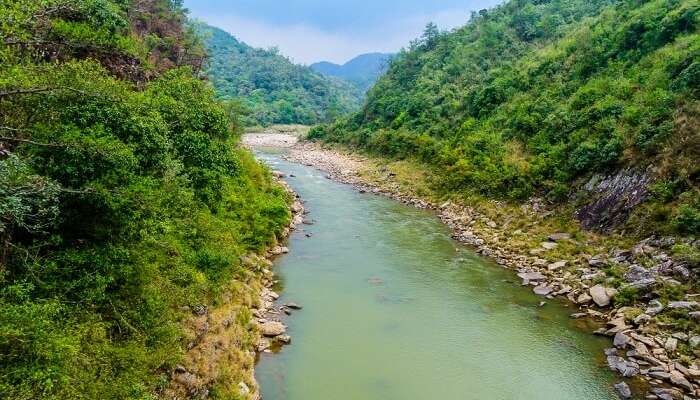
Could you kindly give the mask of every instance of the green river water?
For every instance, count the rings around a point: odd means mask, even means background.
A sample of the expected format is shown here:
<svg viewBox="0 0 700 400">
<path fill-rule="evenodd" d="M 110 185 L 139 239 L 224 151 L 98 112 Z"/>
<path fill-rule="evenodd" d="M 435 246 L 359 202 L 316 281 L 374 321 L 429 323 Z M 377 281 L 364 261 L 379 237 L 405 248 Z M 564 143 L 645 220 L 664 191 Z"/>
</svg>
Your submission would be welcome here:
<svg viewBox="0 0 700 400">
<path fill-rule="evenodd" d="M 258 156 L 276 169 L 295 176 L 286 179 L 302 198 L 316 223 L 292 234 L 289 245 L 291 253 L 276 260 L 275 270 L 281 280 L 281 302 L 293 301 L 305 307 L 286 320 L 293 343 L 276 354 L 263 354 L 255 370 L 265 400 L 412 400 L 416 399 L 483 400 L 592 400 L 616 398 L 611 389 L 615 377 L 605 367 L 602 350 L 611 342 L 590 335 L 567 316 L 575 310 L 556 300 L 539 309 L 541 298 L 520 285 L 515 274 L 484 259 L 452 240 L 448 230 L 431 212 L 418 210 L 382 197 L 359 193 L 350 187 L 327 180 L 321 171 L 281 160 L 276 154 L 264 153 Z"/>
</svg>

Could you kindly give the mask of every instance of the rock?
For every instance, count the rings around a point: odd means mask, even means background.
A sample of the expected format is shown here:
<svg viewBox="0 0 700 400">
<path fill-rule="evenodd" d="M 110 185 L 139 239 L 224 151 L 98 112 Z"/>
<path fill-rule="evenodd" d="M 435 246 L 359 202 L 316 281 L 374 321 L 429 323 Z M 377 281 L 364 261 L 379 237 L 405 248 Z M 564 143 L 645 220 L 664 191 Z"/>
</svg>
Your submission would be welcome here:
<svg viewBox="0 0 700 400">
<path fill-rule="evenodd" d="M 525 273 L 519 273 L 518 275 L 524 282 L 524 284 L 526 284 L 525 282 L 537 282 L 546 280 L 546 276 L 539 272 L 527 272 Z"/>
<path fill-rule="evenodd" d="M 601 285 L 596 285 L 589 290 L 589 293 L 594 302 L 600 307 L 606 307 L 610 305 L 611 299 L 617 292 L 614 288 L 608 288 Z"/>
<path fill-rule="evenodd" d="M 543 242 L 542 244 L 541 242 L 541 247 L 547 250 L 552 250 L 558 247 L 558 244 L 553 242 Z"/>
<path fill-rule="evenodd" d="M 656 300 L 653 300 L 648 303 L 648 307 L 645 311 L 645 313 L 651 316 L 654 316 L 660 313 L 664 310 L 664 306 L 663 305 L 660 301 Z"/>
<path fill-rule="evenodd" d="M 492 221 L 488 221 L 487 224 L 488 227 L 494 229 L 498 228 L 496 223 Z"/>
<path fill-rule="evenodd" d="M 637 325 L 642 325 L 646 324 L 650 322 L 652 318 L 651 316 L 645 313 L 638 315 L 634 320 L 633 322 Z"/>
<path fill-rule="evenodd" d="M 693 387 L 689 381 L 685 378 L 683 374 L 678 371 L 675 370 L 670 372 L 670 380 L 673 384 L 681 387 L 685 389 L 690 392 L 693 392 Z"/>
<path fill-rule="evenodd" d="M 621 332 L 619 332 L 615 335 L 613 343 L 615 347 L 622 349 L 626 348 L 629 343 L 630 343 L 631 339 L 630 337 L 625 334 Z"/>
<path fill-rule="evenodd" d="M 698 320 L 700 320 L 700 311 L 696 311 L 692 312 L 688 312 L 690 313 L 688 315 L 692 318 Z"/>
<path fill-rule="evenodd" d="M 700 346 L 700 336 L 693 336 L 689 338 L 688 342 L 690 347 L 694 349 L 695 348 L 699 346 Z"/>
<path fill-rule="evenodd" d="M 261 329 L 262 334 L 267 337 L 273 337 L 281 335 L 286 332 L 286 327 L 282 323 L 275 321 L 269 321 L 271 322 L 266 322 L 262 324 Z"/>
<path fill-rule="evenodd" d="M 641 292 L 649 292 L 656 284 L 656 279 L 643 279 L 630 283 L 625 284 L 621 287 L 635 289 Z"/>
<path fill-rule="evenodd" d="M 586 304 L 592 301 L 592 297 L 586 293 L 582 293 L 582 294 L 578 296 L 577 301 L 576 299 L 577 304 Z"/>
<path fill-rule="evenodd" d="M 269 349 L 271 344 L 269 340 L 265 338 L 261 338 L 258 343 L 257 346 L 257 350 L 258 352 L 262 352 L 268 349 Z"/>
<path fill-rule="evenodd" d="M 642 267 L 636 264 L 630 266 L 628 270 L 624 275 L 624 279 L 628 282 L 631 283 L 643 280 L 650 279 L 654 280 L 654 274 Z"/>
<path fill-rule="evenodd" d="M 187 371 L 185 367 L 181 365 L 176 365 L 174 372 L 179 374 L 186 373 Z"/>
<path fill-rule="evenodd" d="M 700 305 L 698 302 L 694 301 L 675 301 L 677 302 L 673 302 L 669 303 L 667 307 L 671 309 L 694 309 L 699 307 Z"/>
<path fill-rule="evenodd" d="M 246 383 L 242 382 L 240 382 L 238 386 L 239 386 L 239 390 L 241 395 L 244 396 L 248 396 L 246 395 L 250 394 L 250 389 Z"/>
<path fill-rule="evenodd" d="M 548 270 L 551 271 L 556 271 L 563 268 L 567 265 L 567 261 L 557 261 L 559 262 L 552 263 L 548 265 Z"/>
<path fill-rule="evenodd" d="M 554 290 L 550 287 L 546 286 L 541 285 L 543 286 L 538 286 L 533 289 L 533 292 L 538 295 L 545 296 L 546 296 L 552 293 L 553 291 Z"/>
<path fill-rule="evenodd" d="M 292 338 L 288 335 L 284 334 L 276 337 L 275 340 L 281 343 L 286 344 L 290 344 L 292 340 Z"/>
<path fill-rule="evenodd" d="M 588 263 L 591 267 L 596 268 L 601 268 L 607 266 L 606 256 L 601 254 L 602 255 L 598 255 L 591 257 L 588 261 Z"/>
<path fill-rule="evenodd" d="M 635 376 L 639 374 L 639 366 L 636 364 L 625 360 L 614 352 L 606 351 L 608 364 L 611 370 L 616 371 L 624 377 L 631 377 Z"/>
<path fill-rule="evenodd" d="M 571 235 L 567 233 L 555 233 L 550 235 L 549 234 L 548 240 L 552 242 L 555 242 L 569 240 L 571 239 Z"/>
<path fill-rule="evenodd" d="M 579 319 L 584 318 L 588 315 L 585 313 L 573 313 L 575 314 L 571 314 L 570 317 L 572 319 Z"/>
<path fill-rule="evenodd" d="M 678 344 L 678 340 L 676 338 L 670 337 L 666 340 L 666 341 L 664 345 L 665 350 L 671 353 L 675 352 L 677 348 Z"/>
<path fill-rule="evenodd" d="M 287 303 L 283 305 L 290 309 L 296 310 L 300 310 L 303 308 L 302 306 L 295 303 Z"/>
<path fill-rule="evenodd" d="M 687 341 L 689 337 L 688 335 L 682 332 L 676 332 L 671 335 L 674 338 L 679 340 L 680 341 Z"/>
<path fill-rule="evenodd" d="M 649 372 L 648 375 L 649 376 L 655 379 L 664 380 L 669 380 L 671 375 L 667 372 L 654 370 Z"/>
<path fill-rule="evenodd" d="M 631 390 L 628 385 L 624 382 L 621 382 L 614 385 L 614 388 L 617 393 L 621 399 L 625 400 L 630 399 L 632 398 L 632 394 Z"/>
</svg>

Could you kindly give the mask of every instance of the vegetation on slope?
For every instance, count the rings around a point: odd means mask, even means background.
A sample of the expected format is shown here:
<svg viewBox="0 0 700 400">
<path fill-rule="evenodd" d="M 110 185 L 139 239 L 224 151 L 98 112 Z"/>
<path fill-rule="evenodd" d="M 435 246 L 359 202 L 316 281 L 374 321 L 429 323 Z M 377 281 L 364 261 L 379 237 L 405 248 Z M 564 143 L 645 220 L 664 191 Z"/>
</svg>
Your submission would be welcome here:
<svg viewBox="0 0 700 400">
<path fill-rule="evenodd" d="M 245 125 L 295 124 L 307 125 L 330 121 L 340 116 L 359 109 L 362 92 L 351 84 L 340 79 L 324 76 L 307 67 L 294 64 L 275 49 L 268 50 L 252 48 L 221 29 L 198 23 L 195 28 L 204 36 L 210 57 L 207 72 L 220 97 L 224 99 L 238 101 L 240 108 L 245 114 L 242 120 Z"/>
<path fill-rule="evenodd" d="M 170 371 L 187 347 L 181 322 L 195 310 L 214 302 L 233 278 L 244 282 L 251 273 L 241 264 L 240 256 L 272 243 L 289 220 L 286 195 L 248 153 L 238 149 L 230 117 L 231 109 L 215 101 L 213 89 L 194 76 L 204 54 L 195 37 L 182 26 L 186 18 L 178 0 L 0 0 L 0 133 L 0 397 L 4 399 L 141 399 L 154 398 L 168 383 Z"/>
<path fill-rule="evenodd" d="M 326 62 L 313 63 L 310 67 L 316 71 L 325 75 L 337 77 L 350 82 L 357 86 L 365 94 L 376 82 L 381 75 L 385 73 L 393 56 L 392 54 L 376 53 L 370 53 L 358 56 L 342 65 Z"/>
<path fill-rule="evenodd" d="M 332 125 L 317 127 L 309 136 L 354 145 L 398 158 L 413 157 L 438 168 L 442 190 L 520 200 L 542 192 L 554 200 L 565 199 L 574 183 L 596 172 L 604 173 L 627 167 L 645 168 L 652 165 L 657 183 L 652 188 L 653 197 L 642 210 L 637 221 L 660 233 L 700 234 L 700 137 L 698 133 L 700 81 L 700 4 L 694 0 L 512 0 L 497 8 L 475 14 L 467 26 L 445 34 L 430 25 L 423 36 L 395 58 L 387 74 L 371 90 L 363 110 Z"/>
</svg>

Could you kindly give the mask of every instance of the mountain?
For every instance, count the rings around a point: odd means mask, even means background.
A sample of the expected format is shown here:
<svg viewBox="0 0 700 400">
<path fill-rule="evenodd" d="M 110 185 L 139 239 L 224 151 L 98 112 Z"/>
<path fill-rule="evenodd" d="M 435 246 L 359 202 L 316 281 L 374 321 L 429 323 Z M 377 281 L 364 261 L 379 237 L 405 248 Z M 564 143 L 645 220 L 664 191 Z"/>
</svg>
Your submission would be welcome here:
<svg viewBox="0 0 700 400">
<path fill-rule="evenodd" d="M 370 53 L 358 56 L 344 64 L 340 65 L 328 62 L 321 62 L 313 64 L 310 67 L 316 71 L 325 75 L 341 78 L 355 84 L 365 93 L 388 68 L 393 55 L 381 53 Z"/>
<path fill-rule="evenodd" d="M 254 48 L 238 40 L 230 34 L 220 29 L 197 22 L 196 29 L 204 38 L 210 59 L 206 71 L 219 96 L 224 99 L 235 99 L 241 102 L 247 114 L 244 118 L 245 125 L 294 124 L 313 124 L 331 120 L 336 117 L 359 109 L 362 93 L 352 85 L 340 79 L 322 75 L 308 67 L 294 64 L 275 49 L 266 50 Z"/>
<path fill-rule="evenodd" d="M 338 122 L 312 130 L 311 138 L 350 144 L 394 158 L 411 158 L 435 170 L 439 180 L 435 184 L 445 192 L 518 202 L 539 195 L 556 204 L 570 205 L 584 227 L 597 230 L 626 229 L 637 234 L 700 234 L 700 34 L 700 6 L 696 0 L 659 0 L 637 1 L 597 0 L 511 0 L 493 9 L 474 13 L 469 24 L 450 32 L 441 32 L 431 24 L 422 36 L 394 58 L 388 71 L 370 91 L 363 110 Z"/>
</svg>

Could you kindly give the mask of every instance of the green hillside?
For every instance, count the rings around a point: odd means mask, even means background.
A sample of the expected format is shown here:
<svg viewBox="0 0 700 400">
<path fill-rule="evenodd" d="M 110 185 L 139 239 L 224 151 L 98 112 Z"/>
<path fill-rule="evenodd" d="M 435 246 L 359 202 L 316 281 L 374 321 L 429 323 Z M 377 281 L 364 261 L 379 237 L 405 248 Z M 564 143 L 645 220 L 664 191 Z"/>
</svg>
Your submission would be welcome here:
<svg viewBox="0 0 700 400">
<path fill-rule="evenodd" d="M 700 234 L 700 102 L 700 4 L 694 0 L 512 0 L 494 9 L 474 14 L 470 24 L 446 34 L 430 25 L 423 36 L 395 58 L 387 74 L 370 90 L 367 102 L 361 111 L 332 125 L 321 126 L 313 130 L 310 137 L 350 144 L 396 158 L 415 158 L 435 168 L 440 178 L 436 185 L 445 191 L 496 198 L 518 200 L 541 194 L 553 201 L 563 201 L 595 173 L 611 174 L 629 167 L 649 174 L 654 183 L 648 187 L 649 195 L 643 207 L 637 208 L 633 219 L 643 232 Z"/>
<path fill-rule="evenodd" d="M 205 54 L 193 34 L 183 27 L 186 17 L 177 0 L 0 0 L 0 155 L 0 399 L 154 399 L 168 386 L 171 371 L 181 360 L 190 340 L 182 324 L 197 310 L 206 310 L 226 293 L 236 305 L 253 296 L 249 285 L 254 274 L 241 264 L 240 257 L 274 242 L 289 220 L 286 192 L 271 181 L 270 173 L 237 146 L 237 136 L 232 130 L 231 109 L 215 100 L 213 88 L 195 76 Z M 249 314 L 240 313 L 231 324 L 246 332 Z M 242 363 L 227 370 L 230 375 L 245 367 Z M 241 346 L 250 345 L 243 335 L 236 339 Z"/>
<path fill-rule="evenodd" d="M 221 29 L 198 23 L 196 28 L 204 38 L 210 58 L 207 69 L 208 75 L 221 98 L 239 100 L 245 114 L 243 122 L 248 125 L 293 124 L 312 124 L 330 121 L 337 117 L 359 109 L 362 94 L 360 90 L 344 80 L 322 75 L 307 67 L 294 64 L 275 49 L 268 50 L 252 48 Z"/>
</svg>

